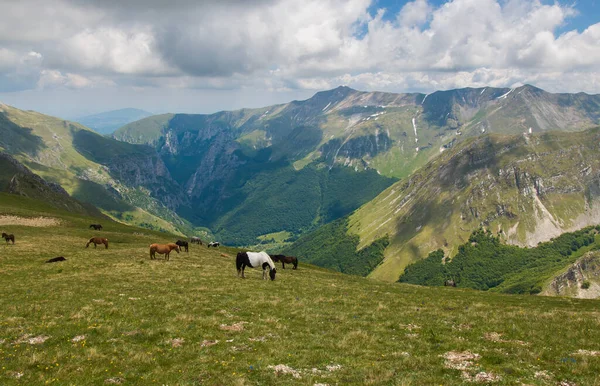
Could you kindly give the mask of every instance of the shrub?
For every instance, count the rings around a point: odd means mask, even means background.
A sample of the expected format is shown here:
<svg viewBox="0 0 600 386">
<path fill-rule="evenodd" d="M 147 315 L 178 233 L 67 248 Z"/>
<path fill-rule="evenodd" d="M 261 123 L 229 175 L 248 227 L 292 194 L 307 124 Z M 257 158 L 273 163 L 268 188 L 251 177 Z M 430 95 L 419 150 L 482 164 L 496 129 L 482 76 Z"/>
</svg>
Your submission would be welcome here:
<svg viewBox="0 0 600 386">
<path fill-rule="evenodd" d="M 590 285 L 591 285 L 589 281 L 587 280 L 585 280 L 581 285 L 581 289 L 589 289 Z"/>
</svg>

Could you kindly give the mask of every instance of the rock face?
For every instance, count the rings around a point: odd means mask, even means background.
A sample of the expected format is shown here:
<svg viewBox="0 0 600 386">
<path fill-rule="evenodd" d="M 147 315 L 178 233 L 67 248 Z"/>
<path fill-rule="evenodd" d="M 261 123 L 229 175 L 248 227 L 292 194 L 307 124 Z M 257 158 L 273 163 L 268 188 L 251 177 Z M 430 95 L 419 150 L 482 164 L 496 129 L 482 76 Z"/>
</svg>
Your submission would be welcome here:
<svg viewBox="0 0 600 386">
<path fill-rule="evenodd" d="M 573 264 L 563 273 L 555 277 L 549 285 L 542 291 L 541 295 L 552 296 L 564 296 L 587 299 L 600 298 L 600 252 L 596 251 L 590 251 Z"/>
</svg>

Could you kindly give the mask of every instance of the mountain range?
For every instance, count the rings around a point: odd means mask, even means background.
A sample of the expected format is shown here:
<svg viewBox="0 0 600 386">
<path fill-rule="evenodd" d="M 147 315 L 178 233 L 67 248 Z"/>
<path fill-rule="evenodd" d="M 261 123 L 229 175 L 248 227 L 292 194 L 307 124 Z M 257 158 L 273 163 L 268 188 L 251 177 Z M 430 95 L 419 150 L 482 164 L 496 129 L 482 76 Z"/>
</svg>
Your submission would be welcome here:
<svg viewBox="0 0 600 386">
<path fill-rule="evenodd" d="M 0 105 L 0 147 L 43 178 L 59 184 L 75 198 L 98 206 L 104 213 L 120 221 L 188 234 L 201 232 L 233 245 L 257 245 L 263 248 L 283 247 L 312 261 L 338 269 L 392 281 L 397 280 L 404 267 L 441 246 L 451 255 L 476 226 L 486 225 L 504 233 L 507 242 L 528 245 L 597 220 L 594 210 L 596 169 L 593 144 L 597 134 L 592 128 L 600 124 L 600 96 L 583 94 L 552 94 L 529 85 L 516 88 L 470 88 L 435 92 L 430 94 L 363 92 L 344 87 L 316 93 L 312 98 L 269 107 L 204 114 L 167 114 L 151 116 L 128 124 L 115 131 L 112 138 L 105 138 L 78 124 Z M 322 251 L 308 248 L 313 240 L 345 242 L 344 252 L 325 262 Z"/>
</svg>

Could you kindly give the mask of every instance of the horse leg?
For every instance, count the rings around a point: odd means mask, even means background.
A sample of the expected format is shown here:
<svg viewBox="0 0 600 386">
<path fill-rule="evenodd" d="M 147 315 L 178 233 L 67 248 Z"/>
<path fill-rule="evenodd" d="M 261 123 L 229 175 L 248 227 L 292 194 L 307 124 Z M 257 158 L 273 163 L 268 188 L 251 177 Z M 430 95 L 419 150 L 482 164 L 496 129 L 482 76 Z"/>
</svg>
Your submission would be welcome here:
<svg viewBox="0 0 600 386">
<path fill-rule="evenodd" d="M 94 247 L 97 248 L 97 245 L 94 241 Z"/>
</svg>

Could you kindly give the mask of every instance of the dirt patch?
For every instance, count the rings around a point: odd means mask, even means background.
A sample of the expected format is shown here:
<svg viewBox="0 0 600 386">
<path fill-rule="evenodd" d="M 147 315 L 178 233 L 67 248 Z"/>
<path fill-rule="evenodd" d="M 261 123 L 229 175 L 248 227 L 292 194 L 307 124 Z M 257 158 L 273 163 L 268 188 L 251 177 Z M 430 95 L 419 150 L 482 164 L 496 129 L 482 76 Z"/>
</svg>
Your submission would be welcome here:
<svg viewBox="0 0 600 386">
<path fill-rule="evenodd" d="M 17 345 L 19 344 L 26 343 L 31 345 L 35 345 L 42 344 L 51 337 L 43 335 L 41 335 L 33 337 L 31 334 L 26 334 L 21 337 L 14 342 L 13 341 L 13 345 Z"/>
<path fill-rule="evenodd" d="M 9 225 L 18 226 L 43 227 L 47 227 L 60 225 L 61 221 L 55 218 L 43 217 L 42 216 L 38 217 L 30 218 L 8 215 L 0 215 L 0 226 L 5 226 Z"/>
<path fill-rule="evenodd" d="M 118 377 L 114 377 L 106 379 L 105 379 L 104 383 L 107 384 L 121 384 L 125 382 L 125 379 Z"/>
<path fill-rule="evenodd" d="M 476 374 L 475 375 L 475 376 L 470 375 L 469 373 L 465 371 L 462 375 L 464 379 L 470 382 L 487 383 L 496 382 L 500 380 L 499 376 L 495 374 L 486 372 L 480 372 Z"/>
<path fill-rule="evenodd" d="M 284 374 L 288 374 L 291 375 L 295 378 L 300 379 L 301 375 L 299 371 L 294 369 L 289 366 L 282 364 L 281 364 L 273 366 L 271 365 L 268 366 L 269 369 L 273 369 L 276 375 Z"/>
<path fill-rule="evenodd" d="M 467 370 L 473 367 L 475 361 L 479 360 L 480 356 L 479 354 L 468 352 L 470 351 L 458 352 L 451 351 L 441 355 L 445 360 L 444 367 L 457 370 Z"/>
<path fill-rule="evenodd" d="M 220 341 L 217 340 L 205 340 L 201 343 L 201 347 L 207 347 L 215 345 Z"/>
<path fill-rule="evenodd" d="M 505 343 L 516 344 L 524 346 L 529 345 L 529 343 L 523 341 L 517 340 L 507 340 L 502 338 L 502 334 L 501 333 L 493 332 L 489 332 L 484 334 L 484 338 L 487 340 L 494 342 L 501 343 Z"/>
<path fill-rule="evenodd" d="M 220 327 L 221 330 L 232 331 L 243 331 L 244 329 L 244 324 L 248 323 L 247 322 L 241 321 L 242 322 L 235 323 L 231 325 L 229 325 L 221 324 Z"/>
<path fill-rule="evenodd" d="M 574 355 L 591 356 L 600 356 L 600 351 L 595 351 L 579 349 L 578 351 L 574 353 Z"/>
<path fill-rule="evenodd" d="M 182 338 L 173 338 L 166 343 L 170 344 L 173 347 L 181 347 L 183 344 L 185 340 Z"/>
</svg>

